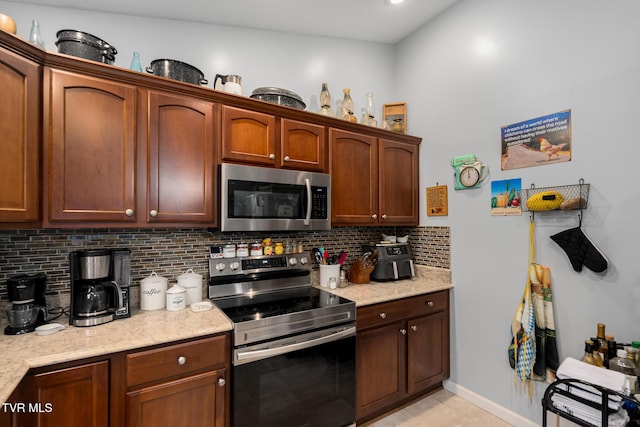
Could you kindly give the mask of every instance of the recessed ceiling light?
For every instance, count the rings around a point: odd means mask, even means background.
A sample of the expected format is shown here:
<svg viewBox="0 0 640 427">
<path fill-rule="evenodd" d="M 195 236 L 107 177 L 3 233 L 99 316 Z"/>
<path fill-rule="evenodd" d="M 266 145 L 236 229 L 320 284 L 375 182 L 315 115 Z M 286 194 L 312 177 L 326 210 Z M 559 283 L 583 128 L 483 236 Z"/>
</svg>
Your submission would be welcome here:
<svg viewBox="0 0 640 427">
<path fill-rule="evenodd" d="M 386 0 L 388 4 L 393 5 L 395 5 L 400 4 L 404 2 L 404 0 Z"/>
</svg>

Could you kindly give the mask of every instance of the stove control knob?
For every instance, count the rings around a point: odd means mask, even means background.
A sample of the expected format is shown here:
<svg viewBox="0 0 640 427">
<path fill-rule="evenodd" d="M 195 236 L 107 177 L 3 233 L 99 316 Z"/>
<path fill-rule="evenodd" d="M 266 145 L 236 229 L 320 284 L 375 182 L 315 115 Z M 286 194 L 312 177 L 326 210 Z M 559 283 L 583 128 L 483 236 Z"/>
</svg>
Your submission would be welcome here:
<svg viewBox="0 0 640 427">
<path fill-rule="evenodd" d="M 231 269 L 232 270 L 237 270 L 240 266 L 239 262 L 235 261 L 230 263 L 229 266 Z"/>
<path fill-rule="evenodd" d="M 289 263 L 291 266 L 295 266 L 297 263 L 297 259 L 294 257 L 293 257 L 289 259 Z"/>
<path fill-rule="evenodd" d="M 307 263 L 307 259 L 306 257 L 302 257 L 300 260 L 300 262 L 302 265 L 306 265 Z"/>
<path fill-rule="evenodd" d="M 215 265 L 215 269 L 218 271 L 223 271 L 225 269 L 226 265 L 225 263 L 221 262 Z"/>
</svg>

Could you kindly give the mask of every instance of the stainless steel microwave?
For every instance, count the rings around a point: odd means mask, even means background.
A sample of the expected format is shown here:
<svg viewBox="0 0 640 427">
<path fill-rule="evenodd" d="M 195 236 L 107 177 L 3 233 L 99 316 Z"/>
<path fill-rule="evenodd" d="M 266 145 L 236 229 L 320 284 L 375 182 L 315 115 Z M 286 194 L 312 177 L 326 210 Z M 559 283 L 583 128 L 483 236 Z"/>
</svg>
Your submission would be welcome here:
<svg viewBox="0 0 640 427">
<path fill-rule="evenodd" d="M 331 180 L 328 174 L 250 166 L 222 163 L 220 169 L 220 193 L 221 197 L 220 210 L 220 231 L 252 231 L 329 230 L 331 226 Z"/>
</svg>

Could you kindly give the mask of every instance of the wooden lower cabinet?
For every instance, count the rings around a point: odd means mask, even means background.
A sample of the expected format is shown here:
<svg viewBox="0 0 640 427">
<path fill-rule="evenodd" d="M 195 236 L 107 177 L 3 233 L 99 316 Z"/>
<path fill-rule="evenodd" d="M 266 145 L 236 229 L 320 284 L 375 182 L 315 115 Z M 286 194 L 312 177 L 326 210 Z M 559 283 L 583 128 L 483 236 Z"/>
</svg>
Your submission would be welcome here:
<svg viewBox="0 0 640 427">
<path fill-rule="evenodd" d="M 230 351 L 227 335 L 220 336 L 128 354 L 126 358 L 126 377 L 127 381 L 126 404 L 126 427 L 174 426 L 193 427 L 205 426 L 225 427 L 230 413 L 226 409 L 229 393 L 227 383 L 228 363 Z"/>
<path fill-rule="evenodd" d="M 39 368 L 27 374 L 7 401 L 0 413 L 0 427 L 130 427 L 153 426 L 192 427 L 226 427 L 230 424 L 228 375 L 230 371 L 230 340 L 227 333 L 204 338 L 145 349 L 107 355 L 99 358 L 66 363 L 49 368 Z"/>
<path fill-rule="evenodd" d="M 358 323 L 356 372 L 357 378 L 356 415 L 358 422 L 366 421 L 393 409 L 423 394 L 440 386 L 443 380 L 449 377 L 449 299 L 448 290 L 359 308 L 356 318 Z"/>
<path fill-rule="evenodd" d="M 152 427 L 164 425 L 175 427 L 183 426 L 188 427 L 225 427 L 225 369 L 217 371 L 212 371 L 163 383 L 127 393 L 127 427 Z"/>
<path fill-rule="evenodd" d="M 8 425 L 15 427 L 56 427 L 60 426 L 75 427 L 109 427 L 109 361 L 105 360 L 53 371 L 29 375 L 25 378 L 9 401 L 16 405 L 11 412 L 11 421 Z"/>
</svg>

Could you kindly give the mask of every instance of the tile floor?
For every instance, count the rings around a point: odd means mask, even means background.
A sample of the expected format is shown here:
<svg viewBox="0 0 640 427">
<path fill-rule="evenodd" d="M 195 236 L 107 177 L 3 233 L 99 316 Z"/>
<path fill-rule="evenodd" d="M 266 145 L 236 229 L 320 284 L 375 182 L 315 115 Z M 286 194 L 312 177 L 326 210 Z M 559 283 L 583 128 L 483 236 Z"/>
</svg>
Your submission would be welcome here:
<svg viewBox="0 0 640 427">
<path fill-rule="evenodd" d="M 394 413 L 367 425 L 367 427 L 484 427 L 510 427 L 510 424 L 454 394 L 446 390 L 442 389 Z"/>
</svg>

